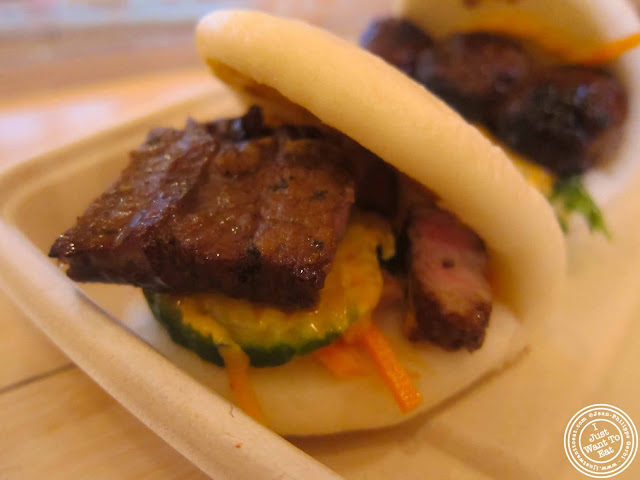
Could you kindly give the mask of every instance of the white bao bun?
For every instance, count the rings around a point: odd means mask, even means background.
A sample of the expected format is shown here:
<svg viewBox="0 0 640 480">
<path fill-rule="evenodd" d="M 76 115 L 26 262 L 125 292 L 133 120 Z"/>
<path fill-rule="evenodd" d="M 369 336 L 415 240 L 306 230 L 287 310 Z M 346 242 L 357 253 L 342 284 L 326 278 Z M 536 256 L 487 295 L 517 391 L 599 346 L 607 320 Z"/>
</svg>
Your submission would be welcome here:
<svg viewBox="0 0 640 480">
<path fill-rule="evenodd" d="M 385 331 L 426 399 L 419 412 L 431 408 L 500 366 L 524 345 L 523 330 L 541 324 L 551 316 L 566 274 L 564 240 L 553 212 L 544 197 L 527 183 L 503 153 L 438 99 L 378 58 L 330 34 L 302 22 L 278 18 L 252 11 L 217 11 L 202 19 L 197 28 L 198 51 L 215 73 L 243 96 L 248 96 L 291 118 L 292 114 L 315 118 L 341 131 L 437 194 L 445 207 L 472 228 L 486 242 L 491 258 L 492 281 L 497 298 L 485 344 L 478 352 L 446 352 L 429 345 L 414 346 L 402 338 L 392 313 L 381 320 Z M 403 415 L 377 379 L 337 380 L 309 359 L 300 359 L 282 367 L 251 370 L 252 377 L 272 429 L 285 434 L 318 434 L 391 425 L 417 414 Z M 229 395 L 221 370 L 216 388 L 224 395 Z"/>
</svg>

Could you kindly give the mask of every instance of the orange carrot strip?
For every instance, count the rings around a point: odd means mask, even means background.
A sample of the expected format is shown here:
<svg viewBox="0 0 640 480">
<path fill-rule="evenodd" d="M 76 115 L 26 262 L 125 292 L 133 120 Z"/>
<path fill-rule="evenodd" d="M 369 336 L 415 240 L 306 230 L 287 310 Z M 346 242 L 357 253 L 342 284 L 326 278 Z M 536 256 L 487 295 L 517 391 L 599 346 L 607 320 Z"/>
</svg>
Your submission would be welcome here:
<svg viewBox="0 0 640 480">
<path fill-rule="evenodd" d="M 370 315 L 366 315 L 358 321 L 350 326 L 344 333 L 341 338 L 342 343 L 350 344 L 361 343 L 360 340 L 365 330 L 367 330 L 371 324 L 371 319 Z"/>
<path fill-rule="evenodd" d="M 246 354 L 239 348 L 220 348 L 220 352 L 225 362 L 225 367 L 230 387 L 232 391 L 236 405 L 255 420 L 264 424 L 264 415 L 258 398 L 249 377 L 249 360 Z"/>
<path fill-rule="evenodd" d="M 368 373 L 365 367 L 365 361 L 357 348 L 351 345 L 348 345 L 342 342 L 336 342 L 332 344 L 314 351 L 313 353 L 314 357 L 336 376 L 341 378 L 353 376 L 362 376 Z"/>
<path fill-rule="evenodd" d="M 617 59 L 619 57 L 628 51 L 640 45 L 640 32 L 639 32 L 623 38 L 603 45 L 598 47 L 592 51 L 579 56 L 574 59 L 576 63 L 591 65 L 597 65 L 607 63 Z"/>
<path fill-rule="evenodd" d="M 360 342 L 364 345 L 375 364 L 379 374 L 393 395 L 401 410 L 406 413 L 414 409 L 422 403 L 422 396 L 413 383 L 408 373 L 401 364 L 383 334 L 373 323 L 369 328 L 363 331 L 359 339 Z"/>
</svg>

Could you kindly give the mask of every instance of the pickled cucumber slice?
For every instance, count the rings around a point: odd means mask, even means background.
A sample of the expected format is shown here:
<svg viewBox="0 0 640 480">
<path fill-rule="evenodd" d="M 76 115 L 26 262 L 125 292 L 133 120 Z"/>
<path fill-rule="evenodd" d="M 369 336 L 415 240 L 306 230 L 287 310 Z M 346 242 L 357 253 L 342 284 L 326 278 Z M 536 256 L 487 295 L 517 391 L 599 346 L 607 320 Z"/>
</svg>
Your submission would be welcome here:
<svg viewBox="0 0 640 480">
<path fill-rule="evenodd" d="M 394 237 L 387 222 L 372 214 L 355 213 L 352 217 L 344 237 L 337 251 L 332 270 L 328 274 L 317 305 L 312 309 L 289 311 L 236 299 L 217 293 L 181 296 L 145 291 L 144 295 L 154 316 L 165 326 L 174 341 L 192 350 L 204 359 L 220 366 L 225 365 L 220 349 L 236 344 L 246 353 L 253 367 L 277 366 L 287 362 L 297 355 L 303 355 L 335 341 L 355 322 L 368 317 L 379 301 L 383 286 L 383 278 L 378 259 L 378 250 L 384 259 L 394 255 Z"/>
</svg>

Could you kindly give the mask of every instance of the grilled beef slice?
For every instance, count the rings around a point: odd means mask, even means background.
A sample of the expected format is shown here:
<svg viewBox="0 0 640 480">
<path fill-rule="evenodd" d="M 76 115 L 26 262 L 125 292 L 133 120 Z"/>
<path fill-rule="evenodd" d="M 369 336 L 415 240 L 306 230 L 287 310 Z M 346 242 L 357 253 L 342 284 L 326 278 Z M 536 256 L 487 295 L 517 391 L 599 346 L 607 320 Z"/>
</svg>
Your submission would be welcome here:
<svg viewBox="0 0 640 480">
<path fill-rule="evenodd" d="M 482 345 L 492 309 L 492 293 L 487 277 L 488 258 L 483 243 L 477 235 L 461 223 L 452 215 L 435 207 L 429 208 L 422 207 L 414 210 L 409 221 L 407 232 L 410 253 L 409 264 L 409 293 L 413 311 L 407 318 L 405 329 L 410 339 L 415 341 L 428 340 L 450 350 L 465 348 L 471 351 L 477 349 Z"/>
<path fill-rule="evenodd" d="M 159 291 L 186 293 L 201 291 L 219 291 L 237 297 L 286 306 L 304 307 L 313 305 L 332 263 L 338 243 L 344 232 L 354 197 L 354 181 L 345 152 L 335 134 L 325 135 L 322 129 L 313 127 L 293 135 L 289 127 L 270 129 L 263 125 L 260 110 L 253 108 L 243 118 L 203 124 L 189 122 L 185 130 L 160 129 L 152 132 L 146 142 L 131 154 L 131 162 L 114 185 L 91 204 L 75 225 L 56 240 L 49 254 L 70 265 L 67 274 L 74 280 L 131 284 Z"/>
<path fill-rule="evenodd" d="M 252 108 L 244 117 L 200 124 L 190 120 L 184 130 L 154 129 L 143 145 L 131 153 L 131 161 L 114 185 L 91 204 L 72 228 L 58 237 L 49 254 L 70 265 L 66 273 L 74 280 L 131 284 L 158 291 L 178 293 L 220 291 L 233 296 L 288 307 L 304 307 L 313 305 L 328 273 L 353 204 L 389 217 L 398 216 L 410 226 L 401 235 L 408 245 L 407 259 L 415 317 L 407 327 L 411 340 L 429 340 L 448 349 L 465 347 L 471 350 L 480 347 L 491 309 L 491 294 L 486 278 L 486 255 L 481 240 L 449 214 L 434 207 L 434 197 L 419 186 L 409 190 L 406 178 L 403 187 L 404 201 L 397 205 L 397 171 L 344 135 L 325 127 L 307 126 L 266 127 L 258 109 Z"/>
</svg>

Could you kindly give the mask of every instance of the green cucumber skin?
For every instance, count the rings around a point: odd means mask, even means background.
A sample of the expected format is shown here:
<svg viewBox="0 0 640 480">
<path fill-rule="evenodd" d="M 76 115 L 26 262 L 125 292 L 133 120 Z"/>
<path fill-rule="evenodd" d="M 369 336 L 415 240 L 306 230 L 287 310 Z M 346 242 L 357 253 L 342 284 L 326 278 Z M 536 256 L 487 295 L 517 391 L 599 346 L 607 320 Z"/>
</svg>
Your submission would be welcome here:
<svg viewBox="0 0 640 480">
<path fill-rule="evenodd" d="M 193 351 L 203 359 L 219 366 L 224 366 L 224 361 L 217 348 L 224 345 L 215 343 L 211 335 L 204 335 L 189 325 L 183 323 L 182 312 L 166 301 L 163 294 L 143 289 L 144 296 L 154 316 L 168 331 L 173 341 Z M 283 343 L 273 346 L 266 346 L 254 344 L 241 344 L 240 346 L 249 358 L 252 367 L 273 367 L 288 363 L 295 355 L 305 355 L 317 349 L 331 344 L 341 336 L 343 332 L 333 331 L 328 331 L 323 338 L 303 339 L 298 339 L 296 344 Z"/>
<path fill-rule="evenodd" d="M 214 342 L 212 337 L 203 335 L 192 327 L 183 323 L 182 318 L 182 313 L 164 300 L 162 294 L 145 290 L 142 292 L 154 316 L 167 330 L 173 341 L 195 352 L 203 359 L 219 366 L 224 366 L 224 361 L 218 350 L 217 346 Z"/>
</svg>

